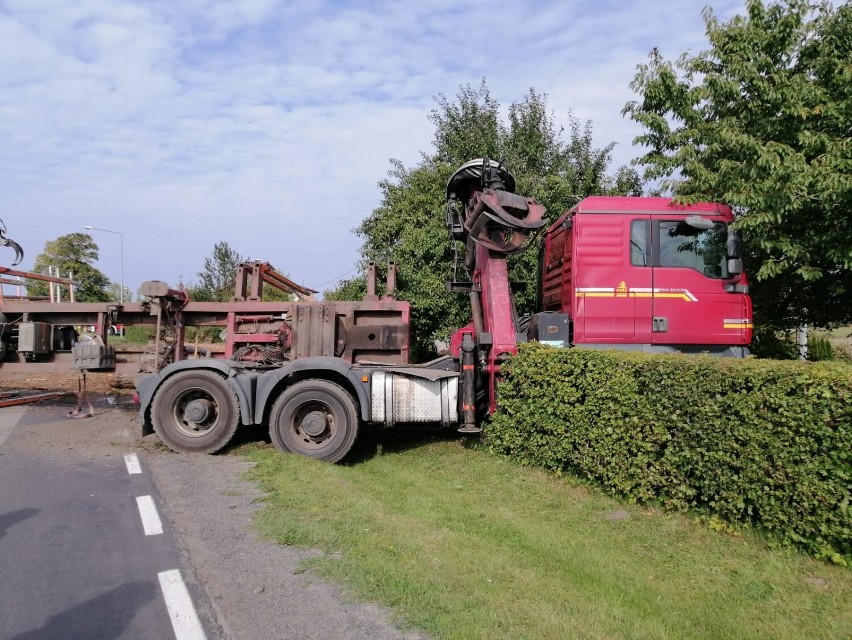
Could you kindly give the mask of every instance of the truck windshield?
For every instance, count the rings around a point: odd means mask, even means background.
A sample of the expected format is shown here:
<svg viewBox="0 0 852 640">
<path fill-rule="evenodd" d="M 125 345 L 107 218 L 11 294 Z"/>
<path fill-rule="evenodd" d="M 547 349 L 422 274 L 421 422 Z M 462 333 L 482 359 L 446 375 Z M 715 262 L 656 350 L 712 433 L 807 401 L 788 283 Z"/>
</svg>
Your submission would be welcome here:
<svg viewBox="0 0 852 640">
<path fill-rule="evenodd" d="M 728 278 L 726 249 L 727 227 L 723 222 L 716 222 L 712 229 L 697 229 L 682 221 L 660 221 L 659 229 L 660 267 L 671 267 L 691 268 L 711 278 Z"/>
</svg>

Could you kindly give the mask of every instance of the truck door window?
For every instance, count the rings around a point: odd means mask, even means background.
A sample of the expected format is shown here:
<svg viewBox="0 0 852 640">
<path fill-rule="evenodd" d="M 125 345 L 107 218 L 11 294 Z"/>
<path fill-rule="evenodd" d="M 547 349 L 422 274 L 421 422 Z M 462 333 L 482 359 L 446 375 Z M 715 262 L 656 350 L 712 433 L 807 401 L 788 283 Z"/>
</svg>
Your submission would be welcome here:
<svg viewBox="0 0 852 640">
<path fill-rule="evenodd" d="M 630 248 L 631 264 L 634 266 L 649 266 L 650 245 L 649 241 L 650 235 L 650 221 L 646 220 L 631 220 L 630 237 Z"/>
<path fill-rule="evenodd" d="M 672 267 L 691 268 L 711 278 L 727 278 L 726 243 L 727 232 L 725 223 L 717 222 L 712 229 L 697 229 L 681 221 L 660 221 L 658 237 L 659 245 L 659 267 Z"/>
</svg>

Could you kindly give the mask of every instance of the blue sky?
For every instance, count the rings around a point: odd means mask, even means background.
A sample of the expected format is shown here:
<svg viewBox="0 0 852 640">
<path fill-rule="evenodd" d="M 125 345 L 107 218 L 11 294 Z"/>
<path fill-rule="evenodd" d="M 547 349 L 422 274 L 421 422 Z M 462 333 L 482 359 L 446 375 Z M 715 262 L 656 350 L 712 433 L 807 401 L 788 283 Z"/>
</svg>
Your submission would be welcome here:
<svg viewBox="0 0 852 640">
<path fill-rule="evenodd" d="M 350 231 L 379 204 L 378 182 L 386 177 L 391 157 L 413 166 L 431 146 L 433 127 L 427 119 L 437 93 L 453 96 L 462 83 L 477 86 L 484 76 L 493 95 L 505 108 L 532 88 L 547 94 L 559 123 L 570 110 L 583 121 L 591 118 L 597 144 L 616 142 L 612 170 L 639 154 L 630 144 L 638 129 L 619 112 L 633 96 L 628 84 L 653 46 L 669 58 L 706 48 L 701 0 L 597 1 L 385 2 L 302 0 L 145 0 L 0 0 L 0 217 L 27 254 L 20 268 L 29 269 L 47 241 L 90 225 L 124 233 L 124 282 L 134 293 L 143 280 L 193 281 L 215 242 L 225 240 L 243 256 L 268 261 L 306 286 L 326 288 L 356 264 L 360 242 Z M 93 231 L 101 255 L 97 267 L 117 283 L 120 271 L 119 236 Z M 744 9 L 741 0 L 709 3 L 722 20 Z M 4 248 L 0 265 L 9 265 L 14 253 Z"/>
</svg>

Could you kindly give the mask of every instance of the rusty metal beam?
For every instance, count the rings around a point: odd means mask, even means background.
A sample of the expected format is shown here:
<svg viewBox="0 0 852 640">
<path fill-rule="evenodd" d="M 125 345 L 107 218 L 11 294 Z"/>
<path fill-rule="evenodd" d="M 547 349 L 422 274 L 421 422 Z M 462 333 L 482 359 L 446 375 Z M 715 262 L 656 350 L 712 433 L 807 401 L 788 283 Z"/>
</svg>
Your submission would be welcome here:
<svg viewBox="0 0 852 640">
<path fill-rule="evenodd" d="M 72 285 L 80 283 L 71 280 L 30 272 L 14 270 L 7 267 L 0 267 L 0 273 L 37 280 L 62 284 Z"/>
<path fill-rule="evenodd" d="M 263 281 L 272 285 L 301 297 L 302 298 L 309 298 L 318 293 L 318 291 L 299 285 L 276 270 L 267 263 L 263 263 L 261 270 L 261 274 Z"/>
<path fill-rule="evenodd" d="M 5 407 L 27 404 L 38 402 L 43 400 L 54 399 L 69 395 L 73 392 L 67 391 L 53 391 L 14 397 L 6 397 L 6 394 L 0 395 L 0 408 Z"/>
<path fill-rule="evenodd" d="M 262 287 L 264 283 L 270 285 L 283 292 L 294 295 L 299 299 L 311 299 L 318 292 L 298 284 L 283 275 L 267 262 L 253 261 L 241 263 L 237 268 L 234 301 L 238 302 L 253 301 L 260 301 L 262 297 Z"/>
</svg>

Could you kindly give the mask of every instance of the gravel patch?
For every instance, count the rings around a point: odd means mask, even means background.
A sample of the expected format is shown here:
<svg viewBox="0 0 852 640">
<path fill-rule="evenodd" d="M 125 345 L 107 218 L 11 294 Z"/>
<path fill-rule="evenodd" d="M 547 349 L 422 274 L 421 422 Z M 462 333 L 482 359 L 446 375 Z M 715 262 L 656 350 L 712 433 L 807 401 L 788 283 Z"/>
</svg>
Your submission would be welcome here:
<svg viewBox="0 0 852 640">
<path fill-rule="evenodd" d="M 202 456 L 164 452 L 153 435 L 137 442 L 144 443 L 144 458 L 154 477 L 169 519 L 190 559 L 226 634 L 235 639 L 277 638 L 371 640 L 425 640 L 427 636 L 398 628 L 387 610 L 375 604 L 355 602 L 343 588 L 327 581 L 300 566 L 302 561 L 321 552 L 280 545 L 263 539 L 253 526 L 253 519 L 262 506 L 257 501 L 263 494 L 242 476 L 253 464 L 235 455 Z"/>
</svg>

